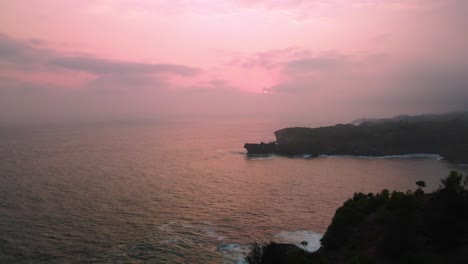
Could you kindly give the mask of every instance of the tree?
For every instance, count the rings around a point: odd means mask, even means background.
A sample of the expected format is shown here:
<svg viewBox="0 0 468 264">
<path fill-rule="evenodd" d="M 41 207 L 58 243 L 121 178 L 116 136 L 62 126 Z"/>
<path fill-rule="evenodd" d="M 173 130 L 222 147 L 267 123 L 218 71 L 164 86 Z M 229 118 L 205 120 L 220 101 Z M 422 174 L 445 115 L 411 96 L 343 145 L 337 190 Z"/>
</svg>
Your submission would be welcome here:
<svg viewBox="0 0 468 264">
<path fill-rule="evenodd" d="M 443 189 L 447 190 L 448 191 L 457 192 L 457 193 L 463 190 L 464 188 L 464 186 L 463 175 L 456 171 L 451 171 L 451 172 L 447 178 L 441 180 L 442 186 L 443 184 Z"/>
<path fill-rule="evenodd" d="M 426 183 L 423 181 L 418 181 L 417 180 L 416 185 L 418 185 L 418 189 L 422 189 L 422 188 L 426 187 Z"/>
<path fill-rule="evenodd" d="M 421 189 L 427 186 L 426 185 L 424 181 L 418 181 L 417 180 L 416 185 L 418 185 L 418 189 L 413 193 L 417 196 L 419 196 L 424 195 L 424 191 Z"/>
</svg>

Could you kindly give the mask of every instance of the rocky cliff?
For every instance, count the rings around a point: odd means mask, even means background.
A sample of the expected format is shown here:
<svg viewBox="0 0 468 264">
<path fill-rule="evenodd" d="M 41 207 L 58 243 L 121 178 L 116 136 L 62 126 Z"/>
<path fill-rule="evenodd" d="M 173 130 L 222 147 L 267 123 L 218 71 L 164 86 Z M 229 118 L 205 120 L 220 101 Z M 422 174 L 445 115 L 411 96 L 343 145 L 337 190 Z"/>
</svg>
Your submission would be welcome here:
<svg viewBox="0 0 468 264">
<path fill-rule="evenodd" d="M 468 163 L 468 121 L 458 118 L 449 120 L 443 119 L 425 119 L 416 121 L 418 122 L 402 121 L 376 122 L 365 122 L 359 125 L 348 124 L 344 125 L 340 124 L 328 127 L 308 128 L 299 127 L 282 129 L 275 132 L 276 143 L 264 144 L 248 144 L 244 146 L 250 154 L 267 154 L 274 153 L 284 155 L 296 155 L 309 154 L 314 156 L 319 155 L 341 155 L 376 156 L 415 154 L 438 154 L 453 162 L 460 163 Z"/>
</svg>

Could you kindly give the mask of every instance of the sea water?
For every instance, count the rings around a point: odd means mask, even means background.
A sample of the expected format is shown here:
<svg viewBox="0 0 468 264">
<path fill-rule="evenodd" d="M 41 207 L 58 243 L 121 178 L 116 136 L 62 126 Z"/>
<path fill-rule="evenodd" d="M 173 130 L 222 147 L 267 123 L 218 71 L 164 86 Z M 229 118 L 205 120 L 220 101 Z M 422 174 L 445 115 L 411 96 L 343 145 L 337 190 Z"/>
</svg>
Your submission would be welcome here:
<svg viewBox="0 0 468 264">
<path fill-rule="evenodd" d="M 278 156 L 246 157 L 243 143 L 275 140 L 272 133 L 286 125 L 273 121 L 244 120 L 232 121 L 187 121 L 116 122 L 96 124 L 0 127 L 0 263 L 197 263 L 245 263 L 243 259 L 252 243 L 273 241 L 297 244 L 307 240 L 307 250 L 314 251 L 320 246 L 319 240 L 329 224 L 336 209 L 356 192 L 374 192 L 385 189 L 404 191 L 416 189 L 416 180 L 425 180 L 428 191 L 436 189 L 441 178 L 446 176 L 453 168 L 466 172 L 467 167 L 453 165 L 434 156 L 416 156 L 379 158 L 333 157 L 325 156 L 314 158 L 308 156 L 291 158 Z"/>
</svg>

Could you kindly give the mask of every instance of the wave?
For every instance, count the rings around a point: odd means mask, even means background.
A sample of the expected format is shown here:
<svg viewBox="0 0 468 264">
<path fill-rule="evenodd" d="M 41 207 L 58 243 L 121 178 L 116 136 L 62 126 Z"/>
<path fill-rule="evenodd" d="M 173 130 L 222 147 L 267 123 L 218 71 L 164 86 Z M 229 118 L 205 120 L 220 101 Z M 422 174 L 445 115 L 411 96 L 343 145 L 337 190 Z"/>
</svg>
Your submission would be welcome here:
<svg viewBox="0 0 468 264">
<path fill-rule="evenodd" d="M 244 148 L 235 148 L 233 149 L 225 149 L 217 150 L 216 152 L 221 154 L 236 155 L 245 155 L 247 153 Z"/>
<path fill-rule="evenodd" d="M 223 261 L 222 263 L 237 264 L 247 264 L 245 258 L 251 249 L 251 245 L 246 245 L 235 243 L 224 243 L 225 237 L 217 233 L 215 225 L 208 221 L 196 222 L 172 221 L 157 227 L 158 233 L 156 237 L 158 237 L 158 243 L 163 245 L 166 250 L 171 249 L 176 251 L 180 250 L 180 247 L 201 247 L 199 252 L 204 252 L 201 250 L 212 250 L 217 251 L 221 254 Z"/>
<path fill-rule="evenodd" d="M 189 249 L 198 254 L 202 255 L 204 259 L 210 259 L 218 257 L 222 257 L 217 250 L 217 246 L 225 237 L 216 232 L 216 228 L 210 221 L 170 221 L 150 230 L 146 233 L 135 237 L 111 249 L 108 259 L 116 260 L 110 262 L 116 262 L 124 257 L 130 260 L 145 257 L 153 259 L 158 263 L 186 263 L 183 255 Z M 171 258 L 171 262 L 166 261 Z M 195 258 L 197 256 L 189 256 L 191 257 Z"/>
<path fill-rule="evenodd" d="M 444 158 L 438 154 L 418 153 L 413 154 L 389 155 L 372 156 L 356 155 L 327 155 L 323 154 L 318 156 L 319 157 L 331 158 L 336 157 L 350 158 L 365 159 L 430 159 L 441 160 Z M 306 154 L 290 156 L 286 155 L 274 154 L 247 154 L 247 160 L 262 160 L 282 158 L 303 159 L 311 159 L 316 157 L 311 154 Z M 458 164 L 464 166 L 468 165 L 468 164 Z M 241 154 L 245 155 L 247 153 L 243 152 Z"/>
<path fill-rule="evenodd" d="M 238 150 L 234 150 L 232 151 L 228 151 L 229 154 L 236 155 L 244 155 L 248 152 L 244 151 Z"/>
<path fill-rule="evenodd" d="M 246 255 L 250 252 L 251 248 L 250 246 L 238 244 L 236 243 L 227 243 L 225 244 L 221 244 L 218 249 L 223 255 L 226 261 L 226 262 L 223 263 L 243 264 L 247 264 L 247 262 L 245 259 Z"/>
<path fill-rule="evenodd" d="M 246 157 L 249 160 L 258 160 L 275 159 L 279 158 L 282 156 L 275 154 L 247 154 Z"/>
<path fill-rule="evenodd" d="M 303 154 L 301 155 L 295 155 L 291 157 L 294 158 L 303 158 L 305 159 L 314 157 L 311 155 L 313 154 Z"/>
<path fill-rule="evenodd" d="M 275 159 L 280 158 L 299 159 L 307 159 L 315 157 L 311 154 L 306 154 L 290 156 L 286 155 L 274 154 L 247 154 L 247 159 L 252 160 L 256 160 Z"/>
<path fill-rule="evenodd" d="M 418 159 L 425 158 L 432 159 L 441 160 L 444 158 L 438 154 L 417 153 L 413 154 L 392 155 L 371 156 L 348 155 L 319 155 L 319 157 L 343 157 L 350 158 L 369 159 Z"/>
<path fill-rule="evenodd" d="M 282 231 L 274 236 L 274 241 L 278 243 L 282 243 L 293 244 L 300 248 L 304 248 L 307 252 L 313 252 L 319 249 L 321 245 L 320 240 L 323 235 L 311 231 L 305 230 L 301 230 L 299 231 Z M 226 261 L 225 263 L 246 264 L 245 258 L 252 248 L 252 245 L 248 245 L 235 243 L 223 243 L 217 248 L 223 255 Z M 307 243 L 307 247 L 303 247 L 300 243 L 304 241 L 308 242 Z"/>
<path fill-rule="evenodd" d="M 305 248 L 306 251 L 311 252 L 317 251 L 321 245 L 320 239 L 324 236 L 323 235 L 311 231 L 305 230 L 301 230 L 299 231 L 282 231 L 275 235 L 276 242 L 293 244 L 301 248 Z M 307 242 L 307 246 L 303 247 L 300 243 L 304 241 Z"/>
</svg>

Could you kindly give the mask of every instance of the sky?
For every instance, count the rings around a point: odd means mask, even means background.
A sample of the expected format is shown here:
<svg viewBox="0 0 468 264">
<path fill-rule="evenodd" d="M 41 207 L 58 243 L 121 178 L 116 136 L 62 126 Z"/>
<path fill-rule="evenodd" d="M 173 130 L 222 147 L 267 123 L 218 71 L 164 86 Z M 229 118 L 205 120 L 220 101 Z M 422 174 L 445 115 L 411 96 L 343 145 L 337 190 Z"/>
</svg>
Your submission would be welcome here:
<svg viewBox="0 0 468 264">
<path fill-rule="evenodd" d="M 464 0 L 223 0 L 212 1 L 204 0 L 72 0 L 16 0 L 0 2 L 0 123 L 83 121 L 166 118 L 282 118 L 322 123 L 345 122 L 362 117 L 386 117 L 401 114 L 436 113 L 468 110 L 468 15 L 468 1 Z"/>
</svg>

